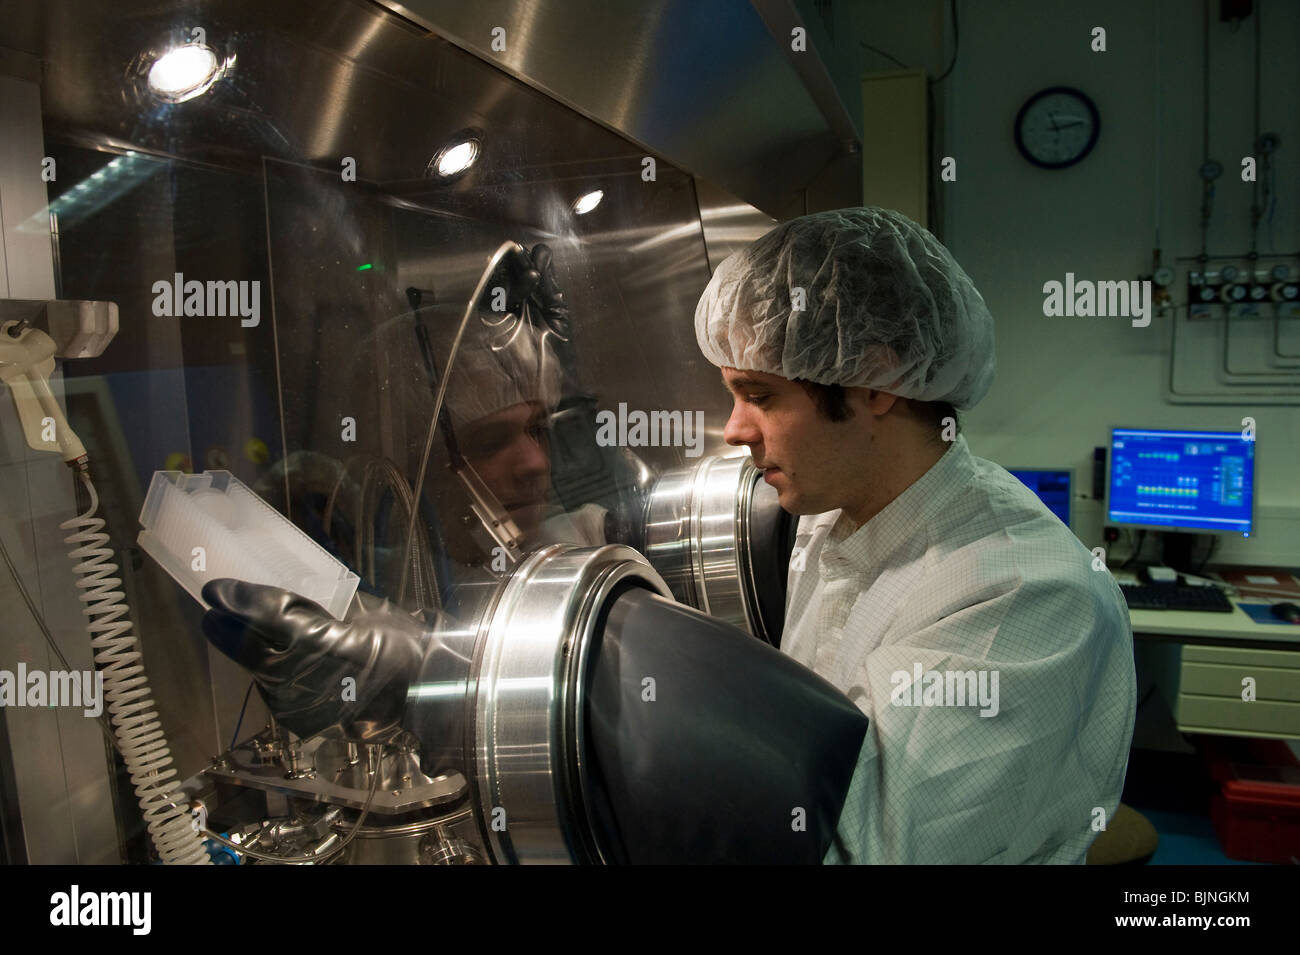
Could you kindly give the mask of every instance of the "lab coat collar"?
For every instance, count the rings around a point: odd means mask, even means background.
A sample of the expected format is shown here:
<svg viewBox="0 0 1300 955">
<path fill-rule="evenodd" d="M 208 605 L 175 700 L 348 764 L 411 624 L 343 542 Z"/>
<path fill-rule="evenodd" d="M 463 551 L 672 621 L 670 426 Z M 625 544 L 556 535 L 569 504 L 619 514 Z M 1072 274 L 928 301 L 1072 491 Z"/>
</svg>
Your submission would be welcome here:
<svg viewBox="0 0 1300 955">
<path fill-rule="evenodd" d="M 928 535 L 927 526 L 948 508 L 974 475 L 974 461 L 964 435 L 959 434 L 941 458 L 918 479 L 865 524 L 855 530 L 852 524 L 841 512 L 829 532 L 819 560 L 821 576 L 826 579 L 871 573 L 886 562 L 892 553 L 909 543 L 924 545 Z"/>
</svg>

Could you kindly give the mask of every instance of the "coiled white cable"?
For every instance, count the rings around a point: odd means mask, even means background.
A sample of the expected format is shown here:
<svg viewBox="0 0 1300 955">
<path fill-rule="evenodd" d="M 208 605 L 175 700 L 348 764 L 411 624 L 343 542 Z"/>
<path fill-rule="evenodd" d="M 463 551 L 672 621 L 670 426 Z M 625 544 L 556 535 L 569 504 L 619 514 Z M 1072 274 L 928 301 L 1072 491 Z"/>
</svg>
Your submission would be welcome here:
<svg viewBox="0 0 1300 955">
<path fill-rule="evenodd" d="M 164 864 L 212 864 L 201 835 L 192 828 L 187 796 L 172 787 L 177 772 L 154 704 L 123 593 L 116 563 L 112 563 L 104 519 L 96 517 L 99 496 L 84 469 L 78 474 L 91 499 L 87 512 L 59 525 L 64 530 L 76 530 L 64 542 L 74 546 L 69 555 L 77 563 L 74 569 L 91 640 L 96 668 L 104 673 L 104 691 L 112 724 L 150 835 Z"/>
</svg>

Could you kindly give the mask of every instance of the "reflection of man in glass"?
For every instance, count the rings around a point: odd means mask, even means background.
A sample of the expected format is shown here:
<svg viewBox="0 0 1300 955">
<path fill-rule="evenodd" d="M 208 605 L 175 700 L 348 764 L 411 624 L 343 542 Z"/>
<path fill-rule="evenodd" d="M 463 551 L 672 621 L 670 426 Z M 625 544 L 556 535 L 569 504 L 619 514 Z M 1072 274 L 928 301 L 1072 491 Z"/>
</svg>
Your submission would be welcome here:
<svg viewBox="0 0 1300 955">
<path fill-rule="evenodd" d="M 461 453 L 504 507 L 521 532 L 525 542 L 535 539 L 542 523 L 550 489 L 550 461 L 548 443 L 548 409 L 541 401 L 531 401 L 514 404 L 479 419 L 458 432 Z"/>
<path fill-rule="evenodd" d="M 549 251 L 539 245 L 530 256 L 521 249 L 508 258 L 490 285 L 506 289 L 504 310 L 492 311 L 481 303 L 462 339 L 451 369 L 440 427 L 451 470 L 466 493 L 479 481 L 518 529 L 520 550 L 557 541 L 585 544 L 605 543 L 605 509 L 592 503 L 565 514 L 551 486 L 550 418 L 564 393 L 574 387 L 568 313 L 554 280 Z M 430 342 L 435 374 L 441 373 L 459 322 L 441 310 L 436 315 L 417 313 L 416 319 Z M 484 558 L 481 518 L 473 517 L 470 530 L 479 541 L 477 562 Z"/>
</svg>

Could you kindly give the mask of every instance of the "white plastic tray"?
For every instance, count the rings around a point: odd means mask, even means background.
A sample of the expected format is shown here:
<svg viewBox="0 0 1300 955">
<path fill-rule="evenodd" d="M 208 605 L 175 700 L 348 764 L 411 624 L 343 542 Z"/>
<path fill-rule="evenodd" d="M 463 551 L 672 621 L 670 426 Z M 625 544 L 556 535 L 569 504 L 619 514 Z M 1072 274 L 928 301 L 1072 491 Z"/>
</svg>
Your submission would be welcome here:
<svg viewBox="0 0 1300 955">
<path fill-rule="evenodd" d="M 212 579 L 231 578 L 283 588 L 314 601 L 337 619 L 344 618 L 360 578 L 227 471 L 208 471 L 193 475 L 175 471 L 155 472 L 140 515 L 139 545 L 200 603 L 207 607 L 201 596 L 202 586 Z"/>
</svg>

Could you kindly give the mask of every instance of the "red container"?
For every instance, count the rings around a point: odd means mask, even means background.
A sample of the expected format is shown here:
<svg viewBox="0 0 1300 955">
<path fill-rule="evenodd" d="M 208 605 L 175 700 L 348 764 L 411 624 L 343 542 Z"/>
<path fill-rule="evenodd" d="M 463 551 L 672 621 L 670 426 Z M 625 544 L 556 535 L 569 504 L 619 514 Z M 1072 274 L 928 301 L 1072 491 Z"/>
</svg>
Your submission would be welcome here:
<svg viewBox="0 0 1300 955">
<path fill-rule="evenodd" d="M 1227 765 L 1228 777 L 1211 801 L 1211 817 L 1224 852 L 1230 858 L 1248 861 L 1283 864 L 1300 864 L 1300 771 L 1292 766 L 1247 765 L 1232 763 Z"/>
</svg>

